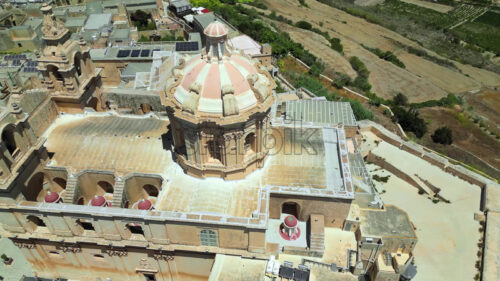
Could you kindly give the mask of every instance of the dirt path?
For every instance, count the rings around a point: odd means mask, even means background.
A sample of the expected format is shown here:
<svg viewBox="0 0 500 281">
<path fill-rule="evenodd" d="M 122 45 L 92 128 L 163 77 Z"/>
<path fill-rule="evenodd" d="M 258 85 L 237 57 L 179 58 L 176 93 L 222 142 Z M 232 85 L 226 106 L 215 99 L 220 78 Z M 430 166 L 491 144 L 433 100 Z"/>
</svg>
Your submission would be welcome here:
<svg viewBox="0 0 500 281">
<path fill-rule="evenodd" d="M 370 82 L 373 86 L 373 91 L 382 97 L 389 98 L 397 92 L 401 92 L 407 95 L 411 101 L 421 101 L 444 96 L 449 92 L 457 93 L 471 90 L 486 86 L 495 86 L 500 85 L 500 75 L 467 65 L 455 63 L 462 73 L 433 63 L 423 58 L 409 54 L 399 46 L 402 44 L 421 48 L 414 42 L 396 33 L 377 25 L 369 23 L 362 19 L 350 15 L 342 11 L 315 1 L 306 1 L 310 8 L 299 7 L 296 0 L 274 0 L 267 2 L 269 9 L 294 21 L 303 20 L 309 21 L 315 27 L 329 32 L 331 36 L 340 38 L 344 47 L 345 57 L 358 56 L 364 61 L 371 73 Z M 314 54 L 318 54 L 333 68 L 340 66 L 334 66 L 332 60 L 337 57 L 323 54 L 325 45 L 320 43 L 317 36 L 311 36 L 303 30 L 281 24 L 280 27 L 291 33 L 291 36 Z M 393 51 L 407 66 L 406 70 L 380 59 L 362 47 L 362 45 Z M 425 50 L 432 56 L 441 57 L 431 51 Z"/>
</svg>

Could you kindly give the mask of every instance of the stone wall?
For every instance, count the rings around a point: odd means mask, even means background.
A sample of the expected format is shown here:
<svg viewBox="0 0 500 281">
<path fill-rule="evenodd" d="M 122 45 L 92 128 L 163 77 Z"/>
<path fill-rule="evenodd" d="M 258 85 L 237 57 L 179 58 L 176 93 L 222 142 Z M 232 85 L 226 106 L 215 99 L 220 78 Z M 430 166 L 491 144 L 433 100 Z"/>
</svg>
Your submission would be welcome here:
<svg viewBox="0 0 500 281">
<path fill-rule="evenodd" d="M 370 131 L 383 140 L 389 143 L 405 150 L 421 158 L 429 163 L 438 167 L 444 171 L 470 183 L 478 186 L 482 189 L 481 202 L 481 211 L 486 212 L 486 224 L 483 254 L 482 280 L 487 281 L 500 280 L 500 265 L 498 262 L 498 246 L 500 242 L 499 214 L 500 212 L 500 184 L 484 176 L 467 169 L 454 159 L 444 157 L 429 149 L 414 143 L 408 144 L 409 142 L 403 140 L 398 136 L 387 130 L 381 125 L 371 121 L 363 120 L 358 123 L 362 131 Z"/>
<path fill-rule="evenodd" d="M 275 194 L 271 194 L 269 208 L 269 216 L 273 219 L 280 219 L 284 202 L 285 203 L 296 203 L 298 207 L 298 219 L 301 221 L 308 221 L 310 216 L 313 214 L 320 214 L 324 216 L 324 223 L 326 227 L 331 227 L 342 228 L 349 212 L 351 200 L 334 199 L 330 198 L 324 198 L 308 197 L 304 196 L 300 197 L 288 197 Z"/>
</svg>

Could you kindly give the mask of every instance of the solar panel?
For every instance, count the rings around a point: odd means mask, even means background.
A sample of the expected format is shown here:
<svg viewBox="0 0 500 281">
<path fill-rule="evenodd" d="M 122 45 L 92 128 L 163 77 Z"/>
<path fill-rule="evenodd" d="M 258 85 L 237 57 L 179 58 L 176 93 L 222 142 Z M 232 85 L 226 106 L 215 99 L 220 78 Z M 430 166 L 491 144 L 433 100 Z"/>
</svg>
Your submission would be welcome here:
<svg viewBox="0 0 500 281">
<path fill-rule="evenodd" d="M 118 57 L 128 57 L 130 54 L 130 50 L 119 50 L 117 56 Z"/>
<path fill-rule="evenodd" d="M 294 273 L 293 280 L 296 281 L 308 281 L 309 279 L 310 272 L 306 270 L 294 269 Z"/>
<path fill-rule="evenodd" d="M 177 42 L 176 45 L 176 51 L 196 51 L 199 49 L 198 46 L 198 42 Z"/>
<path fill-rule="evenodd" d="M 142 50 L 132 50 L 131 55 L 129 56 L 134 57 L 138 57 L 141 51 Z"/>
<path fill-rule="evenodd" d="M 141 55 L 139 56 L 144 57 L 148 57 L 150 52 L 150 51 L 149 49 L 145 49 L 141 51 Z"/>
<path fill-rule="evenodd" d="M 289 267 L 281 266 L 279 272 L 279 276 L 283 278 L 292 279 L 293 277 L 294 269 Z"/>
</svg>

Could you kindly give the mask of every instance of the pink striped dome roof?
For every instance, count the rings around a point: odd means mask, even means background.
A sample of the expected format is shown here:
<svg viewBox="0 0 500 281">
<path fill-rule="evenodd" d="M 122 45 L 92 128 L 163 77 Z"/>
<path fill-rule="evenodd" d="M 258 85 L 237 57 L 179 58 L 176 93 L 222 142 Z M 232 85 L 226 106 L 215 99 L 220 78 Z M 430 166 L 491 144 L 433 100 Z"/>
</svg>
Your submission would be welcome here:
<svg viewBox="0 0 500 281">
<path fill-rule="evenodd" d="M 224 36 L 228 34 L 228 29 L 225 24 L 222 23 L 216 20 L 208 25 L 204 30 L 204 34 L 209 37 L 220 37 Z"/>
<path fill-rule="evenodd" d="M 248 81 L 249 75 L 256 75 L 263 81 L 269 82 L 267 77 L 259 73 L 254 63 L 247 57 L 238 53 L 233 53 L 229 56 L 225 56 L 221 61 L 215 60 L 209 61 L 198 54 L 187 61 L 182 72 L 183 76 L 180 85 L 176 88 L 174 96 L 177 101 L 182 104 L 188 100 L 189 94 L 193 87 L 198 88 L 199 99 L 196 110 L 201 112 L 210 113 L 223 113 L 223 108 L 222 93 L 224 88 L 231 88 L 240 112 L 257 104 L 258 100 Z"/>
</svg>

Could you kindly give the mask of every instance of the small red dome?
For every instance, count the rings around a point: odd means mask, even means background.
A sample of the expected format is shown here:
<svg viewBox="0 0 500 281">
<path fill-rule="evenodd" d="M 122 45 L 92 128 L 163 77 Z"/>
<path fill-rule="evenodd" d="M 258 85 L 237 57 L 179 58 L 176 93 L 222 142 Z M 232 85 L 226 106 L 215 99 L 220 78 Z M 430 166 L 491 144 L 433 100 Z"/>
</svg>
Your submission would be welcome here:
<svg viewBox="0 0 500 281">
<path fill-rule="evenodd" d="M 294 217 L 296 216 L 290 215 L 286 217 L 285 218 L 284 222 L 287 227 L 293 227 L 297 226 L 298 222 L 296 218 Z"/>
<path fill-rule="evenodd" d="M 106 199 L 102 196 L 98 196 L 96 195 L 91 201 L 91 205 L 94 206 L 102 207 L 105 206 L 106 202 Z"/>
<path fill-rule="evenodd" d="M 146 199 L 142 199 L 138 204 L 138 209 L 143 210 L 150 210 L 152 209 L 152 205 L 151 201 Z"/>
<path fill-rule="evenodd" d="M 49 192 L 46 194 L 44 199 L 46 203 L 54 203 L 58 201 L 60 197 L 58 193 L 56 192 L 47 191 Z"/>
</svg>

